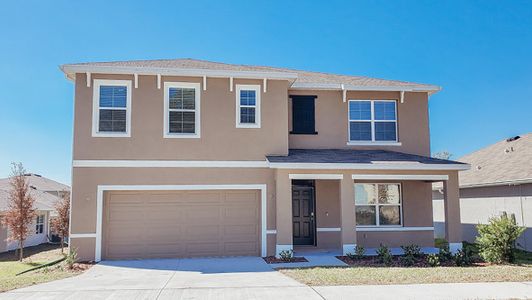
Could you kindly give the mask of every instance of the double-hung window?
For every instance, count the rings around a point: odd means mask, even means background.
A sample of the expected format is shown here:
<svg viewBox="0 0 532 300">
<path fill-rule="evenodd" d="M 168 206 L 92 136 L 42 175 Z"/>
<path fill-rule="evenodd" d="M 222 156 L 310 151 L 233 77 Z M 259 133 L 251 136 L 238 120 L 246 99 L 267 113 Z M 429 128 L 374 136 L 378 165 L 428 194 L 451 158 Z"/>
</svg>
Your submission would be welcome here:
<svg viewBox="0 0 532 300">
<path fill-rule="evenodd" d="M 42 234 L 44 231 L 44 220 L 45 216 L 43 215 L 38 215 L 36 218 L 36 229 L 35 233 L 38 234 Z"/>
<path fill-rule="evenodd" d="M 93 126 L 92 135 L 96 137 L 129 137 L 131 125 L 130 123 L 131 109 L 131 81 L 127 80 L 94 80 L 93 97 Z"/>
<path fill-rule="evenodd" d="M 261 117 L 260 108 L 260 85 L 236 85 L 236 128 L 260 128 L 261 124 L 260 115 Z"/>
<path fill-rule="evenodd" d="M 401 198 L 401 188 L 400 184 L 392 183 L 355 183 L 355 204 L 356 222 L 357 226 L 401 226 L 402 222 L 402 214 L 401 207 L 402 203 Z"/>
<path fill-rule="evenodd" d="M 164 138 L 200 138 L 200 83 L 173 82 L 165 82 L 164 87 Z"/>
<path fill-rule="evenodd" d="M 382 143 L 397 142 L 397 111 L 396 100 L 349 100 L 349 142 L 356 143 L 372 142 L 377 143 Z"/>
</svg>

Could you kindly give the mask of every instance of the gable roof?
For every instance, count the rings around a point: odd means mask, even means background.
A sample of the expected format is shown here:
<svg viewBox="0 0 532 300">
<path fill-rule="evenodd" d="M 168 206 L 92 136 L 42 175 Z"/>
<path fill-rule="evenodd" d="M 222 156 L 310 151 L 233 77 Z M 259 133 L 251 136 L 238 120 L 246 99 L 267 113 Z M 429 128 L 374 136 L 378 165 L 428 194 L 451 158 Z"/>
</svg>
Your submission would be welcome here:
<svg viewBox="0 0 532 300">
<path fill-rule="evenodd" d="M 34 208 L 38 210 L 51 211 L 56 211 L 54 206 L 56 202 L 60 200 L 60 198 L 56 196 L 46 192 L 35 190 L 30 190 L 30 195 L 32 195 L 35 200 L 34 204 Z M 0 213 L 8 209 L 9 197 L 9 190 L 4 189 L 0 189 Z"/>
<path fill-rule="evenodd" d="M 457 160 L 471 164 L 471 169 L 460 173 L 460 187 L 467 187 L 489 185 L 512 184 L 523 182 L 532 182 L 532 133 L 522 135 L 516 140 L 510 141 L 510 139 L 501 141 L 462 157 Z"/>
<path fill-rule="evenodd" d="M 96 62 L 69 64 L 61 65 L 61 69 L 70 79 L 74 79 L 76 73 L 83 73 L 132 74 L 190 76 L 250 78 L 285 79 L 291 81 L 291 89 L 332 89 L 410 91 L 420 91 L 432 93 L 441 90 L 439 86 L 402 81 L 381 79 L 362 76 L 353 76 L 307 71 L 276 67 L 230 64 L 185 58 L 187 59 L 140 60 L 108 62 Z"/>
<path fill-rule="evenodd" d="M 69 191 L 70 187 L 66 185 L 40 175 L 31 173 L 29 173 L 24 176 L 27 178 L 30 187 L 34 187 L 37 190 L 50 192 L 55 191 Z M 10 178 L 2 178 L 0 181 L 0 189 L 10 189 Z"/>
</svg>

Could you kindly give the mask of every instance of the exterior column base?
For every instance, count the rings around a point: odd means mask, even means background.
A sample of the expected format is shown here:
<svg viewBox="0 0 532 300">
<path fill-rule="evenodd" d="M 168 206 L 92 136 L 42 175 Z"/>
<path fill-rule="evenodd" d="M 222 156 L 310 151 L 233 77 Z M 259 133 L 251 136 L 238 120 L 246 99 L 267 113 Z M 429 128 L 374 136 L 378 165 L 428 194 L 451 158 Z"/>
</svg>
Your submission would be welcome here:
<svg viewBox="0 0 532 300">
<path fill-rule="evenodd" d="M 342 250 L 343 250 L 342 252 L 344 256 L 351 253 L 351 254 L 354 253 L 356 245 L 357 244 L 343 244 Z"/>
<path fill-rule="evenodd" d="M 276 247 L 275 257 L 278 258 L 280 258 L 280 253 L 283 251 L 292 251 L 293 253 L 293 245 L 283 245 L 277 244 Z"/>
<path fill-rule="evenodd" d="M 459 242 L 461 243 L 449 243 L 449 248 L 450 252 L 454 254 L 458 252 L 460 250 L 462 250 L 463 244 L 463 243 Z"/>
</svg>

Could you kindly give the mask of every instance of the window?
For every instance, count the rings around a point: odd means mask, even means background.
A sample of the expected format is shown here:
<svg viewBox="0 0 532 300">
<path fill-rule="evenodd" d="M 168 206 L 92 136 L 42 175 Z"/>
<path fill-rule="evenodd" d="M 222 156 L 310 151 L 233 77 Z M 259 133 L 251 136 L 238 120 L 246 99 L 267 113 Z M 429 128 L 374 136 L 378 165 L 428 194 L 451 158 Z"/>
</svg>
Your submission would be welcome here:
<svg viewBox="0 0 532 300">
<path fill-rule="evenodd" d="M 400 184 L 365 184 L 357 184 L 355 186 L 355 200 L 356 222 L 357 226 L 399 226 L 402 224 L 401 197 L 401 189 Z"/>
<path fill-rule="evenodd" d="M 200 138 L 200 83 L 171 82 L 165 82 L 164 87 L 164 138 Z"/>
<path fill-rule="evenodd" d="M 349 142 L 397 142 L 397 125 L 396 100 L 349 100 Z"/>
<path fill-rule="evenodd" d="M 36 218 L 36 234 L 42 234 L 44 231 L 44 220 L 45 216 L 43 215 L 38 215 Z"/>
<path fill-rule="evenodd" d="M 260 128 L 260 85 L 236 85 L 236 128 Z"/>
<path fill-rule="evenodd" d="M 93 128 L 92 135 L 96 137 L 130 137 L 131 96 L 131 81 L 125 80 L 94 80 L 93 99 Z"/>
<path fill-rule="evenodd" d="M 291 134 L 318 134 L 315 130 L 315 100 L 316 96 L 296 96 L 294 95 L 289 97 L 292 99 L 292 129 Z"/>
</svg>

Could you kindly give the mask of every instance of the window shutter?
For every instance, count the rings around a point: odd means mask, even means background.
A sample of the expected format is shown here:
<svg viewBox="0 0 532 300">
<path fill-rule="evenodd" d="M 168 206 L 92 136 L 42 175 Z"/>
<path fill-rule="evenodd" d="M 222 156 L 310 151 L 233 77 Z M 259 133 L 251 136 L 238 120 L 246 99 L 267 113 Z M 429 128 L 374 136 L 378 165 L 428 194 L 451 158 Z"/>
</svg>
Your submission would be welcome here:
<svg viewBox="0 0 532 300">
<path fill-rule="evenodd" d="M 291 134 L 318 134 L 315 130 L 315 100 L 316 96 L 290 96 L 292 99 L 292 130 Z"/>
</svg>

